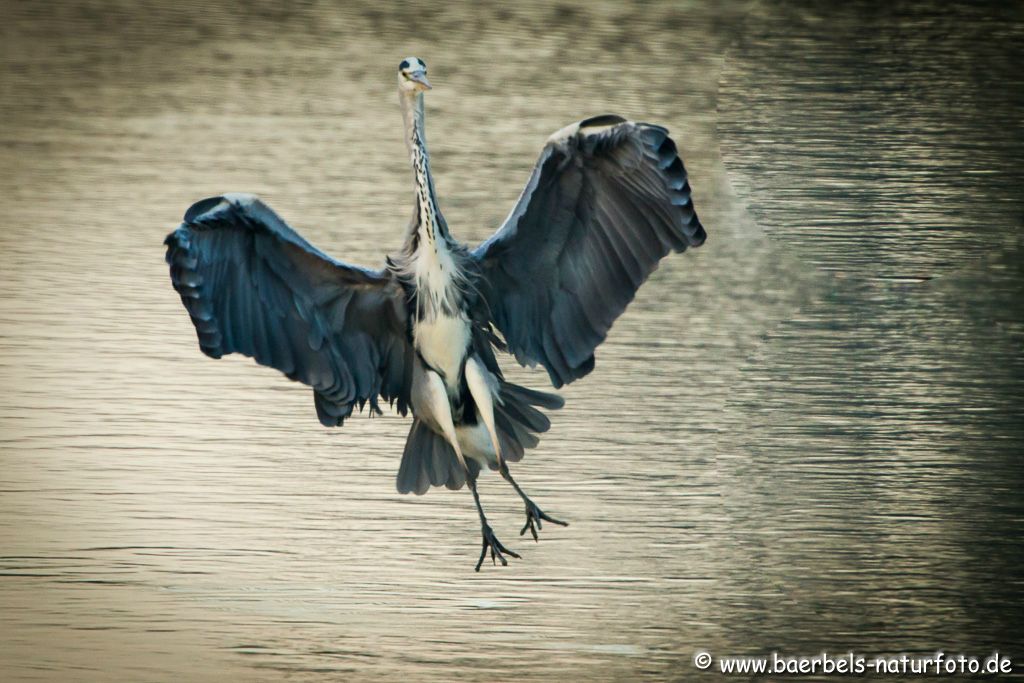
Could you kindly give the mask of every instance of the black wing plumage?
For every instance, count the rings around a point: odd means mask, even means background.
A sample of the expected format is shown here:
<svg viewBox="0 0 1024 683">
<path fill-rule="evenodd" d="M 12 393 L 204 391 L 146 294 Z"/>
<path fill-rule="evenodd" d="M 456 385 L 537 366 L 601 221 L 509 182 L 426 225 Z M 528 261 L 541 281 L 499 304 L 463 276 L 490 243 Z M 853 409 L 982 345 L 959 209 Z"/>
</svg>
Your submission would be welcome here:
<svg viewBox="0 0 1024 683">
<path fill-rule="evenodd" d="M 327 426 L 341 425 L 356 406 L 378 410 L 377 396 L 395 405 L 403 415 L 408 409 L 413 354 L 407 341 L 404 296 L 399 286 L 386 271 L 371 271 L 339 262 L 316 250 L 259 200 L 249 195 L 226 195 L 198 201 L 186 213 L 182 225 L 165 240 L 171 279 L 195 325 L 202 351 L 214 358 L 237 351 L 314 388 L 317 417 Z"/>
<path fill-rule="evenodd" d="M 473 252 L 481 266 L 483 291 L 495 323 L 518 360 L 524 364 L 543 364 L 556 388 L 586 375 L 594 368 L 594 352 L 641 285 L 670 251 L 680 252 L 703 243 L 706 234 L 694 210 L 686 171 L 668 131 L 660 126 L 631 122 L 611 114 L 581 121 L 555 134 L 548 142 L 519 201 L 501 228 Z"/>
</svg>

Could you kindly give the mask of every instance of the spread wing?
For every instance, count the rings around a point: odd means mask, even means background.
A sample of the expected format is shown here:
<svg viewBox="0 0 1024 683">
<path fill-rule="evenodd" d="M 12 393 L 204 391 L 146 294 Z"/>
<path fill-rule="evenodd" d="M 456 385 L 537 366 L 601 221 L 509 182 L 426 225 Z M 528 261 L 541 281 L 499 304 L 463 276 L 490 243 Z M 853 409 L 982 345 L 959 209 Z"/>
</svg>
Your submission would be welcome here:
<svg viewBox="0 0 1024 683">
<path fill-rule="evenodd" d="M 385 272 L 367 270 L 333 260 L 309 244 L 264 204 L 250 195 L 231 194 L 199 201 L 186 212 L 182 225 L 165 239 L 172 282 L 196 326 L 201 351 L 214 358 L 237 351 L 312 387 L 319 420 L 327 426 L 341 425 L 357 404 L 361 410 L 367 401 L 378 411 L 377 396 L 397 406 L 402 415 L 407 412 L 411 379 L 412 353 L 406 337 L 406 311 L 400 286 Z"/>
<path fill-rule="evenodd" d="M 608 115 L 580 121 L 556 133 L 548 142 L 521 197 L 501 228 L 473 252 L 481 267 L 484 293 L 495 324 L 504 336 L 510 350 L 522 364 L 543 364 L 556 388 L 586 375 L 594 368 L 594 352 L 641 285 L 670 251 L 681 252 L 704 243 L 706 234 L 694 210 L 687 175 L 675 145 L 665 128 Z"/>
</svg>

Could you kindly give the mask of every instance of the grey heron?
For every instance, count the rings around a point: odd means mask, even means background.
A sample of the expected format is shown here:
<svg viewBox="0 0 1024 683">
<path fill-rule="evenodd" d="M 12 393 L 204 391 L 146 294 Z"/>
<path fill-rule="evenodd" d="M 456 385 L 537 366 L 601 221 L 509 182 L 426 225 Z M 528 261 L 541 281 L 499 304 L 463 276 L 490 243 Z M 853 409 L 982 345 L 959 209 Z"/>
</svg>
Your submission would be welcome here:
<svg viewBox="0 0 1024 683">
<path fill-rule="evenodd" d="M 706 234 L 696 214 L 684 165 L 666 128 L 610 115 L 595 116 L 569 125 L 550 136 L 517 203 L 493 236 L 472 250 L 454 239 L 440 210 L 431 173 L 424 128 L 424 91 L 431 89 L 424 61 L 413 56 L 401 62 L 397 78 L 406 141 L 414 176 L 414 211 L 402 247 L 375 270 L 335 260 L 311 245 L 255 196 L 227 193 L 196 202 L 165 241 L 172 282 L 195 326 L 201 350 L 214 359 L 237 351 L 312 387 L 318 419 L 326 426 L 340 426 L 356 407 L 380 414 L 381 399 L 413 419 L 397 476 L 398 492 L 423 494 L 432 486 L 469 487 L 480 519 L 482 539 L 477 572 L 489 551 L 493 564 L 519 555 L 507 549 L 492 532 L 475 484 L 483 467 L 498 471 L 524 501 L 526 521 L 519 535 L 529 530 L 536 541 L 543 522 L 567 524 L 545 513 L 518 485 L 509 470 L 552 424 L 543 411 L 562 408 L 563 398 L 510 383 L 504 378 L 494 352 L 509 352 L 523 365 L 544 366 L 555 389 L 587 375 L 595 368 L 595 349 L 664 256 L 703 244 Z"/>
</svg>

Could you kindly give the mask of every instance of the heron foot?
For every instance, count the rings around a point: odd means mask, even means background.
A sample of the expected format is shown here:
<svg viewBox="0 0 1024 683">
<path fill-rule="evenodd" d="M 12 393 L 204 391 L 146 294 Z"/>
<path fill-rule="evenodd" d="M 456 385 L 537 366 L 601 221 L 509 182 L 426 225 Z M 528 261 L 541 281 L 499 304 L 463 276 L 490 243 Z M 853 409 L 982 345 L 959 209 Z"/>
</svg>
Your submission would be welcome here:
<svg viewBox="0 0 1024 683">
<path fill-rule="evenodd" d="M 506 567 L 508 563 L 504 555 L 508 555 L 517 559 L 521 559 L 521 556 L 514 552 L 507 549 L 497 538 L 488 524 L 482 523 L 482 546 L 480 556 L 475 568 L 478 573 L 489 549 L 492 562 L 496 565 L 498 560 Z"/>
<path fill-rule="evenodd" d="M 538 532 L 542 527 L 542 521 L 547 521 L 562 526 L 568 526 L 568 523 L 549 516 L 527 497 L 523 496 L 525 505 L 526 518 L 526 522 L 520 533 L 521 537 L 529 529 L 535 541 L 538 541 Z"/>
</svg>

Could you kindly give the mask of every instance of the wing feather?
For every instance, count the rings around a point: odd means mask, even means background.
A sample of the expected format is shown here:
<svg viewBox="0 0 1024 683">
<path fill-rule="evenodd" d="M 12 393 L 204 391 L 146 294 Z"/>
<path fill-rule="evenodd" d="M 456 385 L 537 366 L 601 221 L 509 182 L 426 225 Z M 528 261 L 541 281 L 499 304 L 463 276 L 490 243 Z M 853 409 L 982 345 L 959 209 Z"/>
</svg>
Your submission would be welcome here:
<svg viewBox="0 0 1024 683">
<path fill-rule="evenodd" d="M 215 359 L 236 351 L 312 387 L 319 419 L 327 426 L 341 425 L 354 409 L 368 402 L 378 411 L 378 396 L 395 405 L 405 415 L 409 404 L 412 352 L 405 335 L 406 324 L 403 291 L 387 271 L 372 271 L 336 261 L 314 248 L 257 198 L 236 194 L 208 198 L 193 205 L 185 214 L 184 222 L 165 241 L 172 282 L 194 324 L 202 351 Z"/>
<path fill-rule="evenodd" d="M 519 200 L 500 229 L 472 253 L 480 264 L 484 292 L 495 326 L 502 332 L 508 348 L 522 364 L 543 364 L 556 388 L 590 373 L 594 366 L 594 351 L 664 256 L 703 244 L 706 234 L 693 208 L 688 176 L 675 144 L 665 128 L 606 115 L 578 122 L 555 134 L 544 149 Z"/>
</svg>

